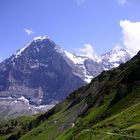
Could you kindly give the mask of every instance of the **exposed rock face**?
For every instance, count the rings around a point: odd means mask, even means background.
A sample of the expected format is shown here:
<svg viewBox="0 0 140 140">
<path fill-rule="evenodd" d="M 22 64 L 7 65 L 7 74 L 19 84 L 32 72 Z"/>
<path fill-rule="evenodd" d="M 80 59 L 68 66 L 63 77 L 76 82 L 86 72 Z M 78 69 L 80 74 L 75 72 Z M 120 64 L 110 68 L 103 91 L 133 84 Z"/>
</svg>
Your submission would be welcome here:
<svg viewBox="0 0 140 140">
<path fill-rule="evenodd" d="M 82 80 L 82 74 L 81 70 L 70 61 L 65 55 L 64 51 L 56 45 L 56 44 L 46 37 L 42 37 L 44 38 L 37 38 L 20 50 L 14 55 L 8 59 L 7 59 L 0 64 L 0 96 L 3 97 L 11 97 L 18 98 L 22 96 L 26 97 L 32 104 L 48 104 L 54 101 L 59 101 L 63 99 L 71 92 L 81 86 L 85 84 L 84 80 Z"/>
</svg>

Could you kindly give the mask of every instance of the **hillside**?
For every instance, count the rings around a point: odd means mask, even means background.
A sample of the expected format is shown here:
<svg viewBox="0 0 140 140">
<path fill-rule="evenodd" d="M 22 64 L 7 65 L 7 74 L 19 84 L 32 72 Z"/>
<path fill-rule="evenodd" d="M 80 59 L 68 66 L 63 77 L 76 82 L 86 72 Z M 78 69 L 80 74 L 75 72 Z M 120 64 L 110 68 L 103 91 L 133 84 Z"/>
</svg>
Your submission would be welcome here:
<svg viewBox="0 0 140 140">
<path fill-rule="evenodd" d="M 126 63 L 121 65 L 117 68 L 107 71 L 102 72 L 99 76 L 93 79 L 91 83 L 85 86 L 78 89 L 71 94 L 62 102 L 58 104 L 53 108 L 44 114 L 40 114 L 36 116 L 28 117 L 23 117 L 9 121 L 0 125 L 0 140 L 18 140 L 16 139 L 24 140 L 92 140 L 117 140 L 140 139 L 140 51 L 136 56 Z"/>
</svg>

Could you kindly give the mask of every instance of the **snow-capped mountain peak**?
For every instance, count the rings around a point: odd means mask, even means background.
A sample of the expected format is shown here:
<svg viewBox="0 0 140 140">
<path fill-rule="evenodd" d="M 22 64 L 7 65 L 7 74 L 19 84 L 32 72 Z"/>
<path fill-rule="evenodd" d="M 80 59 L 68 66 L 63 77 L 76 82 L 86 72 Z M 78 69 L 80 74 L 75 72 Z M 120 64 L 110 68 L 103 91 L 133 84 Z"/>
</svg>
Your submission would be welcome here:
<svg viewBox="0 0 140 140">
<path fill-rule="evenodd" d="M 105 71 L 107 69 L 109 69 L 114 68 L 119 66 L 120 64 L 125 62 L 132 58 L 132 55 L 127 50 L 123 48 L 118 45 L 116 45 L 110 52 L 102 54 L 100 57 L 100 59 L 101 59 L 104 66 Z"/>
<path fill-rule="evenodd" d="M 124 49 L 118 46 L 117 46 L 114 48 L 109 52 L 101 55 L 100 57 L 102 60 L 103 61 L 114 62 L 119 61 L 124 59 L 124 56 L 125 58 L 128 54 L 130 57 L 130 53 L 129 55 L 128 52 Z"/>
<path fill-rule="evenodd" d="M 40 36 L 35 38 L 21 49 L 16 53 L 15 58 L 17 58 L 23 54 L 25 54 L 26 58 L 28 57 L 31 61 L 36 60 L 40 60 L 40 57 L 39 59 L 38 54 L 44 54 L 44 50 L 50 52 L 54 51 L 60 54 L 62 57 L 66 57 L 73 62 L 73 64 L 68 62 L 71 66 L 71 64 L 76 66 L 81 71 L 80 74 L 76 72 L 73 72 L 77 75 L 83 75 L 81 76 L 80 76 L 84 81 L 89 82 L 90 82 L 93 77 L 97 76 L 100 72 L 104 70 L 108 70 L 112 68 L 118 67 L 121 63 L 123 63 L 127 61 L 132 57 L 130 53 L 125 49 L 117 45 L 109 52 L 101 55 L 102 56 L 99 56 L 95 54 L 94 53 L 93 58 L 91 58 L 83 54 L 77 54 L 71 53 L 65 50 L 58 46 L 50 39 L 46 36 Z M 50 53 L 48 56 L 43 55 L 43 59 L 49 60 L 52 57 Z M 38 65 L 40 64 L 35 63 L 32 64 L 34 65 L 30 67 L 40 66 Z M 43 60 L 43 65 L 48 66 L 47 62 L 44 62 Z M 31 57 L 31 52 L 32 54 L 33 57 Z M 29 58 L 28 56 L 29 54 Z"/>
<path fill-rule="evenodd" d="M 22 48 L 17 51 L 15 55 L 15 58 L 19 58 L 17 57 L 21 56 L 22 52 L 24 52 L 25 49 L 29 47 L 28 46 L 32 43 L 29 43 L 27 44 Z"/>
<path fill-rule="evenodd" d="M 71 52 L 65 51 L 65 55 L 75 64 L 84 64 L 84 61 L 87 59 L 89 58 L 86 56 L 82 56 L 70 53 Z"/>
<path fill-rule="evenodd" d="M 33 39 L 33 40 L 25 45 L 25 46 L 17 51 L 15 55 L 15 58 L 18 58 L 22 53 L 22 51 L 23 53 L 25 49 L 28 48 L 33 41 L 41 41 L 45 39 L 50 39 L 46 36 L 39 36 L 34 38 Z"/>
<path fill-rule="evenodd" d="M 49 39 L 49 37 L 45 36 L 40 36 L 36 37 L 33 39 L 34 41 L 39 40 Z"/>
<path fill-rule="evenodd" d="M 121 51 L 123 48 L 118 45 L 116 45 L 112 50 L 112 52 Z"/>
<path fill-rule="evenodd" d="M 27 48 L 32 48 L 32 49 L 37 51 L 35 52 L 39 52 L 42 48 L 47 47 L 53 49 L 57 52 L 60 53 L 64 53 L 64 50 L 55 44 L 49 37 L 45 36 L 40 36 L 33 38 L 32 41 L 31 41 L 28 43 L 22 48 L 17 51 L 15 55 L 15 58 L 17 58 L 22 55 L 23 51 L 24 53 Z"/>
</svg>

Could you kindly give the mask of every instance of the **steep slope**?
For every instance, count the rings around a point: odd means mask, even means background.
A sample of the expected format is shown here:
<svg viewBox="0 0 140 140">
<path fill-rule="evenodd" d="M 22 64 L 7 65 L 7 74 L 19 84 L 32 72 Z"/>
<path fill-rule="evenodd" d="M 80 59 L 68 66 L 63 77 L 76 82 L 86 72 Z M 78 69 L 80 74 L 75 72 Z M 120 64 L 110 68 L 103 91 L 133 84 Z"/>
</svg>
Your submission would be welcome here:
<svg viewBox="0 0 140 140">
<path fill-rule="evenodd" d="M 79 55 L 68 53 L 70 52 L 65 51 L 66 56 L 71 60 L 72 60 L 72 61 L 76 66 L 80 68 L 83 73 L 85 77 L 85 79 L 84 79 L 87 83 L 91 82 L 92 79 L 101 73 L 104 69 L 102 64 L 99 60 L 99 63 L 98 60 L 94 60 L 86 56 Z"/>
<path fill-rule="evenodd" d="M 63 99 L 71 92 L 81 86 L 85 84 L 84 79 L 83 81 L 82 76 L 84 77 L 81 70 L 72 63 L 66 56 L 63 50 L 59 47 L 51 40 L 46 37 L 37 37 L 14 55 L 8 59 L 7 59 L 0 64 L 0 97 L 7 97 L 18 98 L 22 96 L 23 96 L 28 99 L 31 104 L 49 104 L 52 102 L 59 101 Z"/>
<path fill-rule="evenodd" d="M 102 140 L 123 139 L 139 139 L 140 131 L 139 127 L 140 121 L 140 62 L 140 52 L 131 60 L 124 64 L 119 67 L 109 71 L 105 71 L 101 73 L 98 77 L 94 78 L 91 83 L 75 91 L 62 102 L 55 106 L 54 108 L 47 112 L 38 116 L 35 116 L 33 120 L 26 121 L 21 123 L 21 119 L 13 120 L 10 121 L 5 124 L 1 124 L 0 130 L 1 134 L 1 138 L 5 139 L 36 140 L 91 140 L 91 139 L 95 140 L 104 139 Z M 17 128 L 19 128 L 17 132 Z"/>
</svg>

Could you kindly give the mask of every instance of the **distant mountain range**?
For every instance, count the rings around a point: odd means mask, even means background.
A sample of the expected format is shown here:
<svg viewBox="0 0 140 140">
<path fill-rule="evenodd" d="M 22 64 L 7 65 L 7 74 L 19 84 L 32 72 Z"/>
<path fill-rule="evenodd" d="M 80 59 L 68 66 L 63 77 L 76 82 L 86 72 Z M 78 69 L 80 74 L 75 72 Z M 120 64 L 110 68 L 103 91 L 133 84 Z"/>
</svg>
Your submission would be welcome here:
<svg viewBox="0 0 140 140">
<path fill-rule="evenodd" d="M 47 36 L 35 37 L 30 43 L 29 43 L 19 50 L 13 55 L 9 58 L 5 60 L 0 63 L 0 97 L 1 103 L 0 107 L 4 108 L 0 113 L 1 114 L 6 115 L 7 112 L 12 116 L 12 114 L 15 114 L 15 111 L 12 105 L 19 104 L 21 98 L 26 102 L 21 103 L 27 106 L 23 108 L 22 113 L 32 113 L 36 112 L 33 106 L 37 106 L 44 105 L 48 104 L 52 106 L 58 102 L 62 100 L 67 96 L 73 91 L 80 87 L 89 83 L 92 79 L 98 75 L 103 71 L 109 70 L 116 67 L 125 62 L 131 59 L 132 57 L 131 53 L 127 50 L 119 47 L 115 47 L 114 49 L 109 52 L 96 57 L 94 60 L 86 56 L 71 53 L 61 48 L 57 45 L 50 39 Z M 12 110 L 12 112 L 7 111 L 6 113 L 5 114 L 5 110 Z M 16 111 L 17 113 L 20 109 L 17 110 Z M 18 100 L 19 102 L 15 102 Z"/>
<path fill-rule="evenodd" d="M 134 56 L 126 49 L 122 48 L 118 46 L 117 46 L 110 51 L 110 52 L 102 54 L 103 55 L 97 56 L 96 54 L 96 57 L 91 59 L 87 56 L 80 55 L 74 54 L 68 53 L 70 52 L 65 51 L 66 55 L 69 59 L 73 61 L 73 63 L 79 67 L 81 69 L 85 76 L 83 80 L 87 82 L 88 83 L 95 77 L 101 73 L 103 71 L 109 70 L 113 68 L 117 67 L 122 63 L 124 63 L 132 58 Z"/>
</svg>

